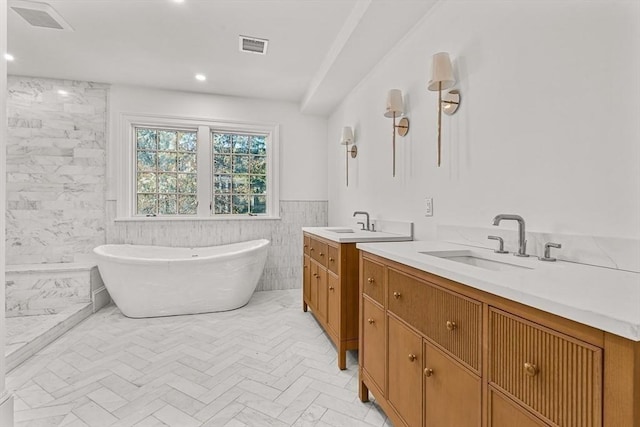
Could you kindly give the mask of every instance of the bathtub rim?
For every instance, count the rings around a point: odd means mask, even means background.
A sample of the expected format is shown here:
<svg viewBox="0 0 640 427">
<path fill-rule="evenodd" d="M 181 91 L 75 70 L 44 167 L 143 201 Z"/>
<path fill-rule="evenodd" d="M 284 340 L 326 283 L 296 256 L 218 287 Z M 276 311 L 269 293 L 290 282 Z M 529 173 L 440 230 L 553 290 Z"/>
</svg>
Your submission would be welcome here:
<svg viewBox="0 0 640 427">
<path fill-rule="evenodd" d="M 251 240 L 220 245 L 194 247 L 155 245 L 121 244 L 107 244 L 98 246 L 92 250 L 97 256 L 110 261 L 125 263 L 178 263 L 187 262 L 192 263 L 205 262 L 215 260 L 233 259 L 255 251 L 267 249 L 271 242 L 267 239 L 255 239 Z M 145 248 L 161 248 L 179 250 L 193 250 L 213 248 L 223 248 L 229 246 L 239 246 L 240 249 L 229 252 L 224 252 L 206 256 L 200 256 L 189 258 L 143 257 L 119 255 L 115 254 L 105 253 L 104 249 L 110 247 L 133 247 L 142 249 Z"/>
</svg>

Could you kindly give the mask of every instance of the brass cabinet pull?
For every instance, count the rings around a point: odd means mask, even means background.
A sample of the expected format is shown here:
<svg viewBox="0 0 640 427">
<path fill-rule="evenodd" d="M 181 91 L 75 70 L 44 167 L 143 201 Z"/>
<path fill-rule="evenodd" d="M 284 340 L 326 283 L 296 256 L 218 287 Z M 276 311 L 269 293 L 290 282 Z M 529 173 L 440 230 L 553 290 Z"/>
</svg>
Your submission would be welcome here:
<svg viewBox="0 0 640 427">
<path fill-rule="evenodd" d="M 399 299 L 401 295 L 401 293 L 399 292 L 394 292 L 393 294 L 394 298 Z"/>
<path fill-rule="evenodd" d="M 447 321 L 446 324 L 446 326 L 447 330 L 452 331 L 456 329 L 457 327 L 456 323 L 451 321 Z"/>
<path fill-rule="evenodd" d="M 368 283 L 374 283 L 375 279 L 374 281 L 374 278 L 369 277 L 367 280 Z"/>
<path fill-rule="evenodd" d="M 329 257 L 329 261 L 332 262 L 334 261 L 334 258 L 333 257 Z"/>
<path fill-rule="evenodd" d="M 332 291 L 334 290 L 334 287 L 333 286 L 329 286 L 329 290 Z"/>
<path fill-rule="evenodd" d="M 433 374 L 433 370 L 429 368 L 425 368 L 424 371 L 424 375 L 427 377 L 431 377 Z"/>
<path fill-rule="evenodd" d="M 537 375 L 539 372 L 539 368 L 534 364 L 526 362 L 524 365 L 525 373 L 529 376 L 533 377 Z"/>
<path fill-rule="evenodd" d="M 415 361 L 417 357 L 415 357 L 417 356 L 413 354 L 409 354 L 408 357 L 409 361 L 411 361 L 411 362 Z"/>
<path fill-rule="evenodd" d="M 375 322 L 376 321 L 372 318 L 368 318 L 368 323 L 370 324 L 374 324 Z"/>
</svg>

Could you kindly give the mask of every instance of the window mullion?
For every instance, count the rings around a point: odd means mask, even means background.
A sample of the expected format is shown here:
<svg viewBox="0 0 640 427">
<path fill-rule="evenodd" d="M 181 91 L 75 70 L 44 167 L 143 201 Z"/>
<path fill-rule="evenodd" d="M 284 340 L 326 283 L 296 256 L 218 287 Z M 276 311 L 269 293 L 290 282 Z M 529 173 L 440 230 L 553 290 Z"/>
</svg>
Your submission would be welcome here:
<svg viewBox="0 0 640 427">
<path fill-rule="evenodd" d="M 211 130 L 208 126 L 198 126 L 197 145 L 197 195 L 198 205 L 197 214 L 201 217 L 206 217 L 210 216 L 212 212 L 210 208 L 212 201 L 211 197 L 212 191 L 212 163 L 211 165 L 212 155 Z"/>
</svg>

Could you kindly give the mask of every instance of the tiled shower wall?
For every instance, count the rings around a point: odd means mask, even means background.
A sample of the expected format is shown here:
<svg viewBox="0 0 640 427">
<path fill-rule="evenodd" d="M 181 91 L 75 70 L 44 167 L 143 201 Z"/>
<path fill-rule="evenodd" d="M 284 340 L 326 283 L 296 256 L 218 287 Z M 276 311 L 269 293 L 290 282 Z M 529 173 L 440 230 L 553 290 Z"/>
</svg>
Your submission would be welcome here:
<svg viewBox="0 0 640 427">
<path fill-rule="evenodd" d="M 109 85 L 84 82 L 14 76 L 8 76 L 7 198 L 6 264 L 17 264 L 74 262 L 105 241 L 105 157 L 108 94 Z"/>
<path fill-rule="evenodd" d="M 326 226 L 328 215 L 328 201 L 280 201 L 280 220 L 246 220 L 160 221 L 156 220 L 146 221 L 114 221 L 116 209 L 115 202 L 110 201 L 106 204 L 108 209 L 107 238 L 108 243 L 118 243 L 171 246 L 194 247 L 210 246 L 263 238 L 271 241 L 264 273 L 258 285 L 258 290 L 272 290 L 301 288 L 302 268 L 302 226 Z"/>
</svg>

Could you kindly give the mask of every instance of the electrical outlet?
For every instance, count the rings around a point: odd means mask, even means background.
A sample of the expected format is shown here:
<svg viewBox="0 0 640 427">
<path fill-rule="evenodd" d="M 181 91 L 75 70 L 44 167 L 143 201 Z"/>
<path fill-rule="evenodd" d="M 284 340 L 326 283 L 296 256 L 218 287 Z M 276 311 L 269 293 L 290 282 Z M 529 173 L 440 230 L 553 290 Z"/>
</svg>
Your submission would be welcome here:
<svg viewBox="0 0 640 427">
<path fill-rule="evenodd" d="M 433 216 L 433 198 L 429 197 L 428 196 L 425 200 L 425 216 L 429 217 Z"/>
</svg>

